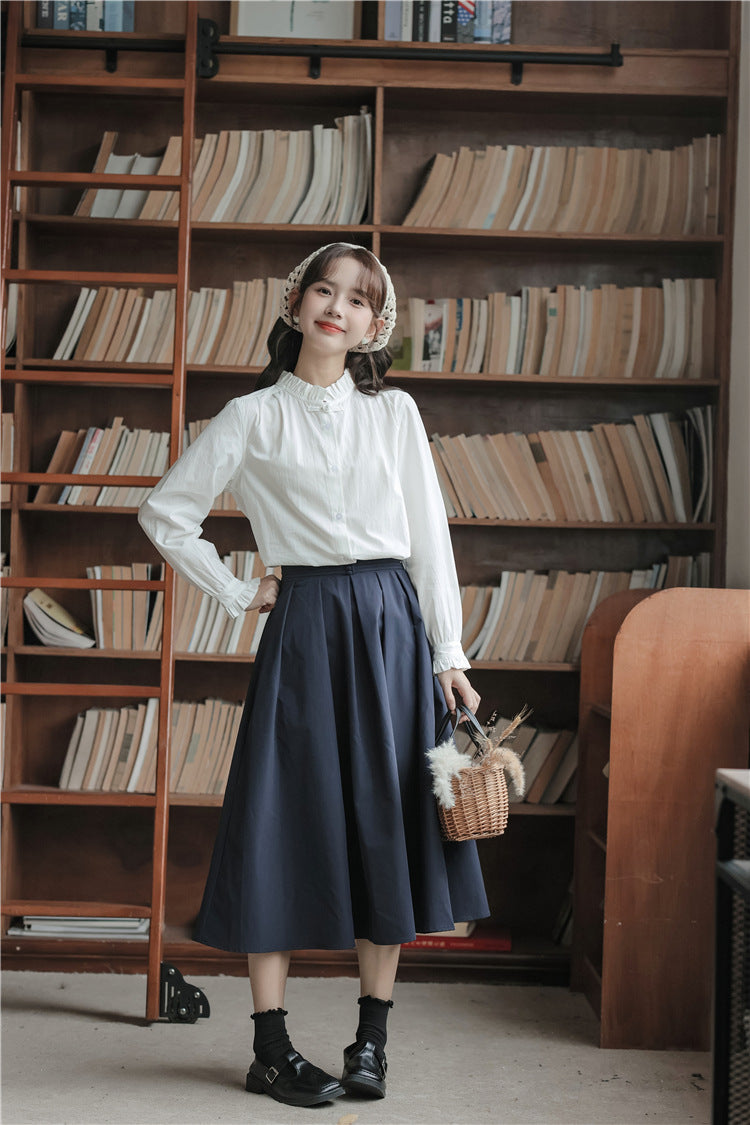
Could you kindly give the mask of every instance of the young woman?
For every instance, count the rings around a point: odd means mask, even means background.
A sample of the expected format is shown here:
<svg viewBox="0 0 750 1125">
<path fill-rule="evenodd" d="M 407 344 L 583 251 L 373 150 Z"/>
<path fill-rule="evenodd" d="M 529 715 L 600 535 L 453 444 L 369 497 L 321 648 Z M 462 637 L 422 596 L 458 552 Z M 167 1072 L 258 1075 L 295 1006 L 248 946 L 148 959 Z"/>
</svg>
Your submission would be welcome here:
<svg viewBox="0 0 750 1125">
<path fill-rule="evenodd" d="M 395 322 L 395 296 L 388 273 L 372 252 L 337 242 L 313 253 L 289 274 L 280 316 L 268 340 L 271 359 L 254 392 L 229 402 L 156 486 L 140 510 L 140 524 L 172 567 L 219 600 L 231 617 L 251 608 L 269 614 L 255 659 L 195 939 L 216 948 L 248 953 L 255 1054 L 245 1087 L 290 1105 L 311 1106 L 348 1092 L 384 1096 L 386 1025 L 401 943 L 487 914 L 488 910 L 475 843 L 443 843 L 425 756 L 446 708 L 455 710 L 456 694 L 474 711 L 480 700 L 463 671 L 470 666 L 461 649 L 461 605 L 446 516 L 424 428 L 412 397 L 381 384 L 390 361 L 386 346 Z M 356 945 L 361 985 L 359 1020 L 354 1042 L 345 1049 L 341 1083 L 297 1054 L 287 1034 L 283 1004 L 291 950 L 350 949 Z M 228 487 L 249 521 L 268 575 L 245 583 L 226 570 L 213 545 L 201 537 L 201 525 L 217 496 Z M 282 582 L 267 572 L 281 566 Z"/>
</svg>

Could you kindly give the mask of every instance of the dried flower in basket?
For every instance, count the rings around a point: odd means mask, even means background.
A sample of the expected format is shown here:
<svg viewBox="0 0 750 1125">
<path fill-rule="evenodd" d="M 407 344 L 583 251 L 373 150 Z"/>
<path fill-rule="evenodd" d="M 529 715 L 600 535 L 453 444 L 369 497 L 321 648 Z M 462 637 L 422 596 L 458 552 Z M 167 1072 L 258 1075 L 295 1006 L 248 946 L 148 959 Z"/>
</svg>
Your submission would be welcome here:
<svg viewBox="0 0 750 1125">
<path fill-rule="evenodd" d="M 472 756 L 457 749 L 453 732 L 446 740 L 426 752 L 433 780 L 433 792 L 439 804 L 446 809 L 453 809 L 456 801 L 456 789 L 460 787 L 462 776 L 467 770 L 471 771 L 503 768 L 512 783 L 517 796 L 522 798 L 525 786 L 524 768 L 519 757 L 510 747 L 503 745 L 532 712 L 525 705 L 511 722 L 506 725 L 501 732 L 497 733 L 492 722 L 485 728 L 483 744 L 475 749 Z M 458 786 L 454 786 L 454 779 L 458 781 Z"/>
</svg>

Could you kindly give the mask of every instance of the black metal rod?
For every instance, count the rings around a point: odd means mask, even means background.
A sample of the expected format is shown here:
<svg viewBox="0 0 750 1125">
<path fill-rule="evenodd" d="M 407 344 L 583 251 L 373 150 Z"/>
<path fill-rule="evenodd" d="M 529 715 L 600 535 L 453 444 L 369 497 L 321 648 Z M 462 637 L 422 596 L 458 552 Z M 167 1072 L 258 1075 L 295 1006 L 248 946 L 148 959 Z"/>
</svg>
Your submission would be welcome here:
<svg viewBox="0 0 750 1125">
<path fill-rule="evenodd" d="M 624 63 L 617 44 L 612 44 L 609 52 L 600 54 L 477 49 L 468 47 L 446 48 L 423 48 L 340 44 L 328 42 L 317 45 L 299 43 L 223 42 L 219 39 L 212 44 L 212 51 L 219 54 L 258 55 L 306 57 L 313 55 L 323 58 L 361 58 L 397 60 L 401 59 L 414 60 L 488 62 L 509 64 L 513 62 L 578 65 L 620 66 Z"/>
<path fill-rule="evenodd" d="M 148 38 L 123 38 L 121 34 L 108 35 L 96 32 L 96 37 L 62 36 L 31 35 L 27 34 L 21 36 L 21 47 L 28 48 L 67 49 L 134 51 L 148 51 L 164 53 L 185 53 L 185 38 L 158 40 Z"/>
</svg>

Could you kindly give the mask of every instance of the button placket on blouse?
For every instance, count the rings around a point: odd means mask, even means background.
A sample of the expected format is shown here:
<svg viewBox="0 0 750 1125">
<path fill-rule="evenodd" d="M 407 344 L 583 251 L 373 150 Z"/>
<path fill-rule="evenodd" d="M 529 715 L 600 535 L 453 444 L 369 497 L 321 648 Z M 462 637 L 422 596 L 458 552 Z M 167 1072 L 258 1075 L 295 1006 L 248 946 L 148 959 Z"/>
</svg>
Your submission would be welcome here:
<svg viewBox="0 0 750 1125">
<path fill-rule="evenodd" d="M 351 546 L 345 524 L 346 513 L 342 474 L 340 470 L 341 456 L 339 446 L 340 441 L 339 424 L 343 414 L 343 410 L 331 411 L 329 403 L 325 399 L 321 405 L 321 425 L 328 435 L 327 464 L 329 473 L 336 474 L 329 477 L 333 520 L 336 528 L 340 554 L 351 558 Z"/>
</svg>

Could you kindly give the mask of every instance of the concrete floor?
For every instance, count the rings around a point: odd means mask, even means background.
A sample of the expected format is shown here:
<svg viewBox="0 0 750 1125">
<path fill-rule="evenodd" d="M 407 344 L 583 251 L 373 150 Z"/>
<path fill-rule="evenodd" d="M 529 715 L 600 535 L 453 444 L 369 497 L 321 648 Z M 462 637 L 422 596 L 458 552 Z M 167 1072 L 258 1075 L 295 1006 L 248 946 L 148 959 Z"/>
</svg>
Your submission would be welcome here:
<svg viewBox="0 0 750 1125">
<path fill-rule="evenodd" d="M 248 983 L 232 977 L 188 978 L 206 991 L 213 1012 L 193 1025 L 144 1024 L 145 979 L 137 976 L 9 972 L 4 975 L 2 1035 L 3 1125 L 138 1125 L 232 1123 L 275 1125 L 523 1125 L 684 1125 L 710 1122 L 710 1054 L 683 1052 L 605 1051 L 597 1047 L 597 1024 L 584 998 L 563 988 L 450 984 L 397 984 L 389 1024 L 389 1087 L 385 1100 L 367 1101 L 345 1097 L 312 1110 L 293 1109 L 244 1091 L 244 1077 L 251 1053 Z M 357 981 L 291 978 L 287 990 L 288 1027 L 296 1048 L 318 1065 L 339 1075 L 342 1049 L 351 1039 L 356 1019 Z"/>
</svg>

